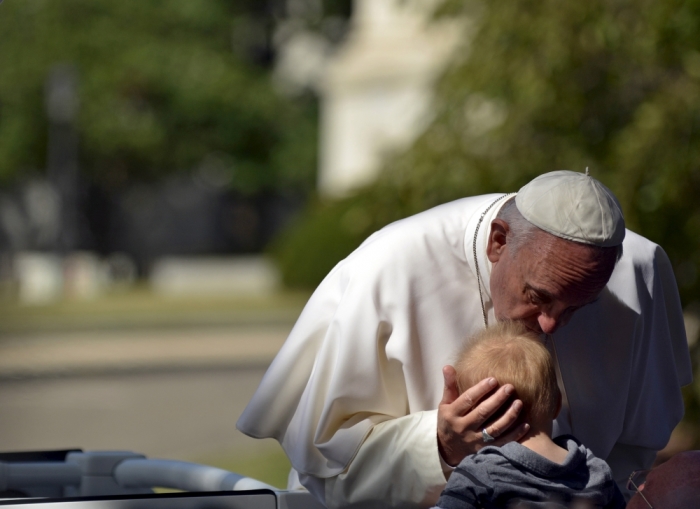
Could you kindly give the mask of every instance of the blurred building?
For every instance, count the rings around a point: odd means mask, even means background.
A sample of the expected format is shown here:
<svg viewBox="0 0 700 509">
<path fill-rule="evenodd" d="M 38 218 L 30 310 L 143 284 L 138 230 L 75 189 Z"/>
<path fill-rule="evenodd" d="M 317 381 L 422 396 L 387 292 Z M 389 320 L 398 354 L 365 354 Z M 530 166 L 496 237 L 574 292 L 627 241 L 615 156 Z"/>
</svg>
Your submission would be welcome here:
<svg viewBox="0 0 700 509">
<path fill-rule="evenodd" d="M 444 69 L 463 35 L 464 27 L 453 22 L 435 21 L 431 19 L 436 2 L 431 0 L 354 0 L 350 29 L 344 43 L 328 62 L 319 87 L 322 99 L 320 145 L 319 191 L 326 196 L 340 196 L 375 179 L 384 157 L 409 145 L 423 130 L 430 120 L 432 91 L 436 79 Z"/>
<path fill-rule="evenodd" d="M 157 277 L 156 290 L 177 294 L 195 274 L 205 274 L 217 293 L 223 293 L 222 286 L 238 280 L 242 288 L 230 287 L 230 292 L 249 293 L 250 277 L 241 279 L 239 272 L 255 273 L 266 288 L 273 286 L 269 268 L 244 257 L 241 265 L 231 264 L 211 257 L 258 254 L 300 206 L 299 197 L 276 194 L 264 194 L 248 197 L 233 192 L 223 183 L 196 173 L 167 179 L 156 183 L 131 185 L 117 193 L 108 194 L 85 180 L 80 180 L 76 211 L 76 235 L 70 249 L 64 249 L 55 242 L 61 237 L 61 194 L 45 179 L 35 177 L 0 193 L 0 292 L 14 294 L 23 302 L 40 304 L 64 297 L 90 298 L 97 295 L 107 286 L 129 284 L 139 277 Z M 163 284 L 163 274 L 174 274 L 179 269 L 181 276 L 177 288 Z M 172 261 L 203 257 L 210 261 L 200 265 Z M 211 276 L 212 267 L 219 271 Z M 161 261 L 168 267 L 164 273 Z"/>
</svg>

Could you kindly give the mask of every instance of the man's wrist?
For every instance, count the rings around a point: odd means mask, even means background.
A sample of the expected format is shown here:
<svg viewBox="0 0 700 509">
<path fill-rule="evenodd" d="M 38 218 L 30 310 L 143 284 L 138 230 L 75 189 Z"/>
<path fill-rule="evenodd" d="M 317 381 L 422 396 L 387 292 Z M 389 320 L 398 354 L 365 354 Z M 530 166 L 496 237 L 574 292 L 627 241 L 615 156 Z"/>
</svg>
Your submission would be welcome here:
<svg viewBox="0 0 700 509">
<path fill-rule="evenodd" d="M 443 457 L 438 447 L 438 454 L 440 461 L 441 467 L 446 480 L 449 480 L 451 473 L 455 470 L 456 466 L 451 466 Z"/>
</svg>

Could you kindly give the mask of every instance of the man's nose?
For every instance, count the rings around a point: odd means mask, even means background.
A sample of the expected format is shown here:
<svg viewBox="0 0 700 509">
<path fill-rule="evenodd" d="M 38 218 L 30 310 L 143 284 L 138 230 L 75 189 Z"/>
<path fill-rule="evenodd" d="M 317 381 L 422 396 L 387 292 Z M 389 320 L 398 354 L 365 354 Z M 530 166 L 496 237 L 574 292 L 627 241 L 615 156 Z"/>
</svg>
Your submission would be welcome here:
<svg viewBox="0 0 700 509">
<path fill-rule="evenodd" d="M 542 331 L 547 334 L 553 334 L 560 324 L 556 318 L 549 315 L 545 313 L 541 313 L 538 317 L 538 323 Z"/>
</svg>

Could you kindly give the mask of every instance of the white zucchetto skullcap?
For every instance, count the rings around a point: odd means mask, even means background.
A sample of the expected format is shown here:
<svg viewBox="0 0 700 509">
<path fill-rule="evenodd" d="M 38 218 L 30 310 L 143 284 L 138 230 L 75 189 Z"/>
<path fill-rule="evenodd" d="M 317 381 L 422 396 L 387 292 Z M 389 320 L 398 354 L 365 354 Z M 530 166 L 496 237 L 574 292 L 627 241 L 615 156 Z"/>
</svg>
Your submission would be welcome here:
<svg viewBox="0 0 700 509">
<path fill-rule="evenodd" d="M 544 231 L 561 238 L 577 242 L 604 247 L 619 246 L 625 237 L 625 225 L 620 204 L 611 191 L 599 181 L 586 174 L 563 170 L 547 173 L 539 176 L 521 188 L 515 198 L 517 208 L 524 218 Z"/>
</svg>

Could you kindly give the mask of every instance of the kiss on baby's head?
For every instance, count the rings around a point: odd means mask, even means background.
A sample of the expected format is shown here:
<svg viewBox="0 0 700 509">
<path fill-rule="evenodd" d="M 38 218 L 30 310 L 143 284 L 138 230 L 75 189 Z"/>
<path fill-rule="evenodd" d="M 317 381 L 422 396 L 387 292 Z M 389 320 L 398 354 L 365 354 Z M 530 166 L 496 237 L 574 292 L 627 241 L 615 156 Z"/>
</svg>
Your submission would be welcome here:
<svg viewBox="0 0 700 509">
<path fill-rule="evenodd" d="M 500 440 L 499 419 L 503 411 L 489 417 L 483 424 L 484 446 L 475 454 L 466 456 L 452 473 L 436 507 L 447 509 L 486 507 L 532 507 L 564 507 L 564 501 L 571 507 L 603 507 L 611 509 L 623 509 L 625 505 L 624 497 L 615 483 L 610 467 L 571 435 L 562 435 L 552 438 L 553 422 L 560 410 L 561 400 L 553 358 L 538 336 L 521 325 L 513 322 L 502 322 L 477 334 L 467 341 L 456 364 L 458 389 L 463 392 L 486 378 L 494 377 L 501 387 L 508 383 L 516 389 L 512 398 L 523 402 L 517 419 L 530 425 L 528 432 L 516 441 Z"/>
<path fill-rule="evenodd" d="M 457 373 L 457 383 L 460 393 L 486 378 L 493 377 L 498 381 L 500 386 L 511 383 L 515 388 L 514 398 L 522 400 L 523 406 L 518 422 L 527 422 L 534 426 L 550 423 L 557 415 L 560 408 L 561 396 L 557 383 L 556 374 L 552 357 L 538 336 L 517 322 L 503 321 L 482 331 L 470 338 L 460 354 L 455 366 Z M 492 417 L 489 421 L 495 420 L 498 415 Z"/>
</svg>

